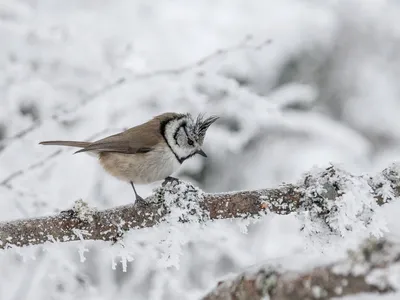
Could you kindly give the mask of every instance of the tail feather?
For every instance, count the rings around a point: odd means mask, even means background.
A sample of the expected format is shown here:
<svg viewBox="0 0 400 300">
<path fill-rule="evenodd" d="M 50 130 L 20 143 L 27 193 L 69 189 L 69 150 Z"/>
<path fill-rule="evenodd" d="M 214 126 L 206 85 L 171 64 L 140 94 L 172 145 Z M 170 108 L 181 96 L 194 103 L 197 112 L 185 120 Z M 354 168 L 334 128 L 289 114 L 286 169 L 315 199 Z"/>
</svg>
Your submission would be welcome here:
<svg viewBox="0 0 400 300">
<path fill-rule="evenodd" d="M 38 144 L 45 145 L 51 145 L 66 146 L 82 148 L 84 148 L 90 145 L 92 143 L 88 142 L 70 141 L 43 141 Z"/>
</svg>

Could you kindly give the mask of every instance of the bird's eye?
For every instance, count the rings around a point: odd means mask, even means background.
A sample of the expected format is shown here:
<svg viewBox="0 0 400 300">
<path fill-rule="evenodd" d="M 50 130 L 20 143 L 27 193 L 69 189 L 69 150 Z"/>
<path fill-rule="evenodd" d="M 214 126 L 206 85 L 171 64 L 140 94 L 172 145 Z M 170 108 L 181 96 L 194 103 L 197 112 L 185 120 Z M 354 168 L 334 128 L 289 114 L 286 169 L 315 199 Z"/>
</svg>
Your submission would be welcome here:
<svg viewBox="0 0 400 300">
<path fill-rule="evenodd" d="M 193 140 L 189 139 L 188 140 L 188 144 L 191 146 L 195 145 L 194 144 Z"/>
</svg>

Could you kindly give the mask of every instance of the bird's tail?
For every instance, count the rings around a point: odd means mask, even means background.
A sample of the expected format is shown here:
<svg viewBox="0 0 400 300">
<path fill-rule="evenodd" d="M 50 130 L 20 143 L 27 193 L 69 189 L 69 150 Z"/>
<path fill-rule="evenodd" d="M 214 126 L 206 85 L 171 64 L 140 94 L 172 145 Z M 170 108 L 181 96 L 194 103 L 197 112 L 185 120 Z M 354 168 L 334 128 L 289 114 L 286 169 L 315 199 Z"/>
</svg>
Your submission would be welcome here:
<svg viewBox="0 0 400 300">
<path fill-rule="evenodd" d="M 88 142 L 72 141 L 43 141 L 38 144 L 45 145 L 51 145 L 66 146 L 73 147 L 84 148 L 90 145 L 92 143 Z"/>
</svg>

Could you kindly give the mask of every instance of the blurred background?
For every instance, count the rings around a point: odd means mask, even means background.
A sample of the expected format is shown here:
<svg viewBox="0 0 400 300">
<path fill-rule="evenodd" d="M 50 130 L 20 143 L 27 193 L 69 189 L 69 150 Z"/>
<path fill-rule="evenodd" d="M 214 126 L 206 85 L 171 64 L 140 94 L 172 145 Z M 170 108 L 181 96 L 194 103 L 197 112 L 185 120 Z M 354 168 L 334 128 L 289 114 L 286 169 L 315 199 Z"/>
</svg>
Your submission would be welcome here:
<svg viewBox="0 0 400 300">
<path fill-rule="evenodd" d="M 95 159 L 85 155 L 72 156 L 72 149 L 39 146 L 38 141 L 55 139 L 94 140 L 139 124 L 162 112 L 170 111 L 215 114 L 221 117 L 207 133 L 204 149 L 209 158 L 197 157 L 185 163 L 178 176 L 193 183 L 208 192 L 218 192 L 273 187 L 283 182 L 294 182 L 314 166 L 322 167 L 334 163 L 353 173 L 377 172 L 400 157 L 400 84 L 400 9 L 398 1 L 366 0 L 307 1 L 303 0 L 249 1 L 231 0 L 191 2 L 180 0 L 139 1 L 79 0 L 2 0 L 0 7 L 0 221 L 46 215 L 70 208 L 80 197 L 93 206 L 103 209 L 132 202 L 135 198 L 129 186 L 112 178 L 103 171 Z M 296 217 L 271 215 L 254 224 L 236 221 L 215 222 L 203 230 L 182 232 L 145 230 L 135 232 L 129 241 L 129 253 L 117 245 L 98 243 L 51 245 L 0 252 L 0 300 L 41 299 L 199 299 L 223 277 L 260 263 L 285 257 L 320 254 L 321 259 L 334 259 L 314 247 L 308 248 L 306 238 L 300 234 Z M 140 186 L 137 191 L 145 197 L 158 183 L 151 186 Z M 389 227 L 396 217 L 387 212 Z M 165 237 L 171 244 L 163 243 Z"/>
</svg>

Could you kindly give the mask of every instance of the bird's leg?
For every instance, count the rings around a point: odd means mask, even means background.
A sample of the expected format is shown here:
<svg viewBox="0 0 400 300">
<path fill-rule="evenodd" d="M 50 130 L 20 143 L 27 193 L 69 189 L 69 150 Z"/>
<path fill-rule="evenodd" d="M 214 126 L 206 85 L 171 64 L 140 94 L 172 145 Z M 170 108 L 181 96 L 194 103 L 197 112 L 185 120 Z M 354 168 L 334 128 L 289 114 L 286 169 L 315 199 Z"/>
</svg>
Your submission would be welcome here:
<svg viewBox="0 0 400 300">
<path fill-rule="evenodd" d="M 176 178 L 171 176 L 169 176 L 165 178 L 162 184 L 163 188 L 167 183 L 171 183 L 175 182 L 178 183 L 179 181 L 180 180 Z"/>
<path fill-rule="evenodd" d="M 135 204 L 137 204 L 141 206 L 146 205 L 147 205 L 147 202 L 137 193 L 133 183 L 132 180 L 130 183 L 132 187 L 135 194 L 136 199 Z"/>
</svg>

